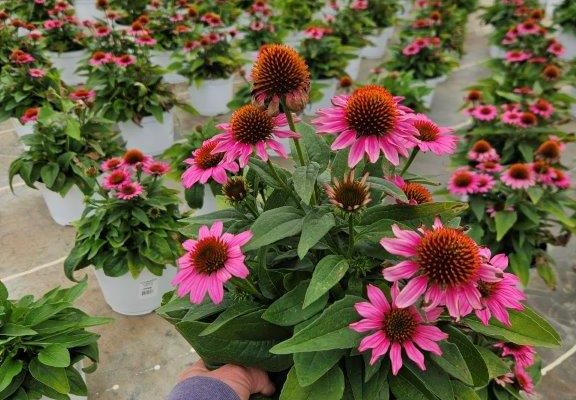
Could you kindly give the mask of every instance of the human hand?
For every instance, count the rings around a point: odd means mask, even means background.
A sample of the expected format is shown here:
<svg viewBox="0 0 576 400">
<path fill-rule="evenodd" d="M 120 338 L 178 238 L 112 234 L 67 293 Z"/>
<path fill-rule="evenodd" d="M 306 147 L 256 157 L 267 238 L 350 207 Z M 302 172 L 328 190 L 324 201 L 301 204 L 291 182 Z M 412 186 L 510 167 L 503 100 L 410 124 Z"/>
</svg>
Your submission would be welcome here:
<svg viewBox="0 0 576 400">
<path fill-rule="evenodd" d="M 255 368 L 250 368 L 229 364 L 212 371 L 208 370 L 201 359 L 181 374 L 180 379 L 181 380 L 197 376 L 203 376 L 216 379 L 228 385 L 240 398 L 240 400 L 248 400 L 251 394 L 261 394 L 265 396 L 270 396 L 274 394 L 275 388 L 273 384 L 270 380 L 266 372 Z"/>
</svg>

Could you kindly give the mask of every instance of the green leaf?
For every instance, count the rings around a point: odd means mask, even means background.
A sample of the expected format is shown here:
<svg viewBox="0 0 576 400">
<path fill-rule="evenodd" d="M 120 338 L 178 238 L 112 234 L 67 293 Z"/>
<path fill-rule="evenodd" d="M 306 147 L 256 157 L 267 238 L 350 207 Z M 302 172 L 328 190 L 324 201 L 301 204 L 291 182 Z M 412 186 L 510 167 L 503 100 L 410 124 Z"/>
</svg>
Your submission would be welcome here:
<svg viewBox="0 0 576 400">
<path fill-rule="evenodd" d="M 38 353 L 38 359 L 42 364 L 53 367 L 60 368 L 64 368 L 69 366 L 71 362 L 70 358 L 70 354 L 67 348 L 60 344 L 55 344 L 47 346 Z"/>
<path fill-rule="evenodd" d="M 346 352 L 346 350 L 331 350 L 329 351 L 322 351 L 306 353 L 297 353 L 293 355 L 295 369 L 298 380 L 300 386 L 305 387 L 311 385 L 319 379 L 335 365 L 342 357 Z"/>
<path fill-rule="evenodd" d="M 530 267 L 531 261 L 524 252 L 516 252 L 509 254 L 510 266 L 513 273 L 519 278 L 521 283 L 525 286 L 528 284 L 530 276 Z"/>
<path fill-rule="evenodd" d="M 512 211 L 499 211 L 495 213 L 495 223 L 497 235 L 497 241 L 500 241 L 513 226 L 517 220 L 517 213 Z"/>
<path fill-rule="evenodd" d="M 456 399 L 461 400 L 482 400 L 478 393 L 474 389 L 469 387 L 458 381 L 451 381 L 456 397 Z"/>
<path fill-rule="evenodd" d="M 304 299 L 308 287 L 309 281 L 302 281 L 292 290 L 281 297 L 269 306 L 262 316 L 263 320 L 282 326 L 292 326 L 304 321 L 317 314 L 324 309 L 328 299 L 328 294 L 319 297 L 316 302 L 311 302 L 308 306 L 304 307 Z"/>
<path fill-rule="evenodd" d="M 0 327 L 0 336 L 18 337 L 34 335 L 38 333 L 34 330 L 25 326 L 20 325 L 11 323 L 6 323 L 5 325 Z"/>
<path fill-rule="evenodd" d="M 344 376 L 339 367 L 335 366 L 326 374 L 312 385 L 305 387 L 300 387 L 296 374 L 295 368 L 291 368 L 279 398 L 281 400 L 341 400 L 344 392 Z"/>
<path fill-rule="evenodd" d="M 22 361 L 13 359 L 15 358 L 8 357 L 4 361 L 0 366 L 0 393 L 5 389 L 11 384 L 13 379 L 22 371 L 23 366 Z"/>
<path fill-rule="evenodd" d="M 469 204 L 472 211 L 478 220 L 480 221 L 484 219 L 486 207 L 486 203 L 484 199 L 480 197 L 476 196 L 471 196 L 469 200 Z"/>
<path fill-rule="evenodd" d="M 534 187 L 527 188 L 526 191 L 528 194 L 533 204 L 537 204 L 540 200 L 542 197 L 544 193 L 544 191 L 541 187 L 537 186 L 532 186 Z"/>
<path fill-rule="evenodd" d="M 333 214 L 329 212 L 318 210 L 309 213 L 304 217 L 301 235 L 297 250 L 299 258 L 303 259 L 311 248 L 315 245 L 335 226 L 336 222 Z"/>
<path fill-rule="evenodd" d="M 268 165 L 264 162 L 254 158 L 250 158 L 249 165 L 250 169 L 254 171 L 266 184 L 273 188 L 282 189 L 283 187 L 271 173 Z M 288 177 L 288 174 L 284 172 L 285 171 L 275 165 L 276 172 L 285 183 Z"/>
<path fill-rule="evenodd" d="M 504 375 L 510 371 L 510 369 L 502 359 L 497 355 L 493 352 L 486 348 L 482 346 L 475 346 L 483 358 L 488 369 L 490 380 L 500 376 Z"/>
<path fill-rule="evenodd" d="M 309 160 L 318 163 L 323 168 L 327 168 L 331 152 L 330 147 L 322 137 L 316 133 L 316 130 L 311 126 L 305 123 L 297 123 L 297 131 L 302 135 L 301 141 L 306 154 Z"/>
<path fill-rule="evenodd" d="M 408 200 L 404 192 L 394 183 L 388 180 L 377 177 L 371 176 L 366 180 L 370 185 L 370 189 L 382 192 L 395 198 L 408 204 Z"/>
<path fill-rule="evenodd" d="M 426 371 L 422 371 L 416 366 L 411 361 L 406 362 L 401 370 L 399 375 L 404 377 L 429 397 L 432 395 L 444 400 L 450 400 L 454 399 L 454 394 L 451 386 L 447 384 L 449 381 L 449 376 L 441 369 L 432 363 L 428 365 Z"/>
<path fill-rule="evenodd" d="M 312 278 L 308 287 L 304 301 L 304 307 L 306 307 L 314 302 L 329 291 L 333 287 L 344 277 L 349 267 L 348 261 L 343 257 L 339 255 L 328 255 L 319 262 L 314 270 Z"/>
<path fill-rule="evenodd" d="M 530 308 L 526 306 L 523 311 L 508 310 L 510 316 L 511 326 L 507 327 L 502 324 L 493 318 L 488 326 L 483 325 L 478 319 L 469 317 L 464 319 L 463 323 L 475 331 L 493 338 L 517 344 L 547 347 L 558 347 L 561 343 L 561 338 L 552 326 Z"/>
<path fill-rule="evenodd" d="M 298 209 L 290 206 L 285 206 L 266 211 L 261 214 L 252 226 L 251 229 L 253 236 L 251 240 L 243 249 L 247 251 L 254 250 L 259 248 L 276 242 L 287 237 L 293 236 L 301 232 L 303 220 L 302 216 Z"/>
<path fill-rule="evenodd" d="M 49 163 L 45 165 L 40 169 L 40 174 L 42 181 L 46 186 L 47 188 L 51 188 L 53 186 L 60 171 L 60 166 L 56 163 Z"/>
<path fill-rule="evenodd" d="M 305 204 L 309 204 L 316 185 L 316 180 L 318 176 L 320 168 L 319 164 L 312 162 L 310 164 L 303 166 L 297 167 L 294 172 L 292 177 L 295 191 L 303 201 Z"/>
<path fill-rule="evenodd" d="M 369 379 L 366 379 L 369 373 L 366 369 L 365 374 L 363 394 L 365 400 L 389 400 L 390 396 L 390 390 L 388 380 L 390 366 L 390 362 L 385 362 L 376 369 L 373 376 Z M 378 362 L 375 366 L 379 366 Z"/>
<path fill-rule="evenodd" d="M 390 380 L 390 388 L 396 399 L 417 400 L 438 400 L 435 396 L 427 394 L 423 392 L 411 382 L 407 380 L 404 376 L 398 375 Z"/>
<path fill-rule="evenodd" d="M 36 357 L 29 363 L 29 373 L 38 381 L 53 389 L 59 393 L 66 394 L 70 392 L 70 387 L 67 375 L 65 369 L 52 367 L 42 364 Z"/>
<path fill-rule="evenodd" d="M 519 144 L 518 142 L 518 149 L 522 155 L 523 158 L 525 162 L 532 162 L 534 157 L 534 150 L 532 146 L 528 143 L 524 142 L 520 142 Z"/>
<path fill-rule="evenodd" d="M 75 139 L 80 140 L 81 138 L 81 129 L 79 121 L 71 118 L 66 121 L 65 133 L 69 136 Z"/>
<path fill-rule="evenodd" d="M 482 387 L 488 384 L 489 380 L 489 372 L 483 358 L 469 338 L 459 330 L 452 326 L 448 326 L 443 330 L 449 334 L 449 341 L 457 345 L 459 350 L 463 357 L 472 378 L 472 382 L 462 379 L 463 383 L 472 384 L 476 387 Z"/>
<path fill-rule="evenodd" d="M 200 336 L 206 336 L 211 334 L 224 327 L 227 323 L 240 316 L 245 315 L 258 309 L 260 306 L 256 304 L 244 303 L 238 303 L 232 305 L 218 316 L 205 330 L 200 333 Z"/>
<path fill-rule="evenodd" d="M 469 207 L 466 203 L 454 202 L 444 202 L 442 203 L 428 203 L 408 207 L 404 205 L 380 205 L 368 208 L 363 215 L 362 224 L 367 225 L 371 224 L 375 221 L 386 219 L 417 226 L 425 222 L 427 223 L 437 216 L 441 216 L 443 220 L 447 221 L 455 217 Z"/>
<path fill-rule="evenodd" d="M 432 360 L 445 371 L 449 374 L 469 385 L 473 385 L 473 380 L 469 369 L 459 349 L 455 344 L 448 342 L 438 342 L 439 345 L 442 350 L 442 356 L 431 355 Z"/>
<path fill-rule="evenodd" d="M 321 316 L 305 328 L 298 332 L 291 338 L 273 347 L 270 351 L 275 354 L 289 354 L 293 353 L 355 348 L 359 343 L 362 336 L 358 333 L 349 328 L 349 324 L 360 319 L 354 307 L 356 303 L 363 301 L 362 298 L 354 296 L 347 296 L 333 304 L 324 311 Z"/>
</svg>

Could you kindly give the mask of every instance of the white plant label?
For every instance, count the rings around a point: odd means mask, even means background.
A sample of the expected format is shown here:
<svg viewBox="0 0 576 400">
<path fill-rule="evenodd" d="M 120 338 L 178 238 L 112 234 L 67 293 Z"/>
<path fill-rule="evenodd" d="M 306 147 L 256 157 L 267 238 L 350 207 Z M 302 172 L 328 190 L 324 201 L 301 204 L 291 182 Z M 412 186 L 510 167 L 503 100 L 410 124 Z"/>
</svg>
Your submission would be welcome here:
<svg viewBox="0 0 576 400">
<path fill-rule="evenodd" d="M 155 296 L 158 290 L 158 280 L 156 279 L 153 279 L 145 281 L 139 283 L 139 295 L 140 299 L 146 299 Z"/>
</svg>

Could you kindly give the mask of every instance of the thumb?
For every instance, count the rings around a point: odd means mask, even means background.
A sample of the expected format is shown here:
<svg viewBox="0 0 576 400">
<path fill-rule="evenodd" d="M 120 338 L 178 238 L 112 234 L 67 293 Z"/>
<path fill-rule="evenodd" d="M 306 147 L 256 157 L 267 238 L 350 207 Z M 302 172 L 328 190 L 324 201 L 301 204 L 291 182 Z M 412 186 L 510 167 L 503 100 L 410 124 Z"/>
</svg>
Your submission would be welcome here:
<svg viewBox="0 0 576 400">
<path fill-rule="evenodd" d="M 251 394 L 255 394 L 259 393 L 265 396 L 270 396 L 274 394 L 276 390 L 274 385 L 266 372 L 259 369 L 253 368 L 247 368 L 247 372 L 249 373 L 252 383 L 251 388 Z"/>
</svg>

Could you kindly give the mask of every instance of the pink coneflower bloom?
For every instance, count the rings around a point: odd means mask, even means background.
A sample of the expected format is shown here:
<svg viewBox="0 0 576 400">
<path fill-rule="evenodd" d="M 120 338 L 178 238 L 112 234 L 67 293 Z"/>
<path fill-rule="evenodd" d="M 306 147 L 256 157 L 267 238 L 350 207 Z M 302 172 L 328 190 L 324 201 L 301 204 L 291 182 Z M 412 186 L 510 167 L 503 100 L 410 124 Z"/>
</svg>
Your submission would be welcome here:
<svg viewBox="0 0 576 400">
<path fill-rule="evenodd" d="M 519 389 L 524 392 L 528 394 L 534 394 L 534 385 L 532 379 L 525 369 L 517 365 L 514 368 L 514 372 L 516 383 Z"/>
<path fill-rule="evenodd" d="M 509 384 L 513 384 L 514 382 L 514 373 L 510 372 L 509 372 L 505 374 L 494 378 L 494 381 L 499 385 L 503 387 L 504 387 Z"/>
<path fill-rule="evenodd" d="M 244 261 L 245 257 L 240 248 L 252 238 L 252 234 L 249 230 L 236 235 L 229 233 L 223 233 L 223 223 L 216 220 L 211 227 L 202 226 L 199 231 L 197 240 L 191 239 L 184 241 L 183 246 L 187 253 L 178 260 L 179 269 L 171 284 L 177 286 L 177 295 L 183 297 L 189 294 L 192 304 L 201 304 L 207 292 L 214 304 L 222 303 L 224 294 L 224 284 L 233 277 L 244 279 L 249 275 L 249 271 Z"/>
<path fill-rule="evenodd" d="M 396 305 L 401 308 L 410 307 L 424 294 L 425 310 L 431 310 L 439 306 L 446 306 L 450 316 L 458 319 L 474 309 L 482 309 L 481 294 L 477 286 L 477 281 L 496 282 L 501 280 L 501 271 L 481 257 L 480 249 L 474 240 L 464 234 L 462 230 L 444 226 L 438 217 L 431 229 L 423 227 L 416 231 L 400 229 L 396 224 L 391 225 L 395 238 L 383 238 L 379 243 L 391 254 L 408 258 L 392 267 L 384 268 L 383 275 L 385 279 L 394 283 L 407 278 L 408 282 L 396 298 Z"/>
<path fill-rule="evenodd" d="M 131 24 L 130 28 L 127 29 L 127 33 L 132 36 L 139 36 L 143 35 L 148 34 L 148 31 L 143 24 L 139 21 L 136 21 Z"/>
<path fill-rule="evenodd" d="M 546 100 L 542 99 L 538 99 L 536 102 L 531 105 L 530 106 L 530 111 L 531 111 L 535 114 L 540 116 L 546 119 L 550 118 L 554 113 L 555 111 L 554 107 L 551 103 Z"/>
<path fill-rule="evenodd" d="M 30 108 L 26 109 L 20 119 L 20 121 L 23 125 L 37 121 L 39 113 L 39 108 L 33 107 L 35 108 Z"/>
<path fill-rule="evenodd" d="M 267 161 L 269 157 L 267 148 L 271 149 L 279 156 L 283 158 L 287 158 L 287 153 L 281 143 L 276 140 L 279 138 L 299 138 L 300 135 L 287 129 L 288 122 L 285 114 L 280 114 L 274 117 L 269 115 L 266 110 L 257 107 L 253 105 L 245 105 L 237 110 L 233 113 L 229 123 L 221 124 L 217 127 L 224 132 L 213 138 L 218 142 L 214 152 L 224 152 L 228 161 L 238 160 L 241 167 L 247 165 L 249 158 L 254 151 L 262 160 Z"/>
<path fill-rule="evenodd" d="M 555 171 L 546 161 L 542 160 L 537 160 L 530 164 L 532 169 L 536 175 L 537 182 L 542 183 L 546 185 L 552 185 L 555 175 Z"/>
<path fill-rule="evenodd" d="M 476 174 L 476 183 L 477 181 L 476 189 L 474 193 L 480 193 L 480 194 L 489 192 L 493 189 L 496 184 L 496 182 L 493 177 L 487 174 L 481 173 L 480 174 Z"/>
<path fill-rule="evenodd" d="M 64 25 L 64 22 L 60 20 L 51 20 L 53 19 L 45 21 L 44 20 L 43 27 L 48 31 L 60 28 Z"/>
<path fill-rule="evenodd" d="M 519 345 L 512 343 L 507 343 L 501 342 L 493 345 L 493 346 L 502 350 L 502 356 L 507 357 L 512 357 L 518 366 L 527 368 L 533 365 L 535 361 L 535 355 L 536 353 L 534 347 L 526 345 Z"/>
<path fill-rule="evenodd" d="M 135 40 L 136 44 L 140 45 L 153 46 L 157 43 L 157 40 L 152 37 L 148 34 L 143 34 L 145 35 L 138 36 Z"/>
<path fill-rule="evenodd" d="M 415 307 L 399 307 L 397 303 L 399 293 L 398 284 L 393 284 L 391 291 L 391 302 L 389 302 L 382 291 L 377 287 L 370 284 L 367 288 L 367 294 L 369 301 L 356 303 L 355 310 L 363 317 L 360 321 L 350 324 L 350 328 L 357 332 L 372 332 L 371 334 L 363 338 L 358 349 L 361 352 L 373 349 L 369 365 L 373 365 L 388 352 L 391 362 L 393 376 L 397 375 L 403 364 L 402 357 L 402 350 L 422 370 L 426 370 L 424 356 L 420 349 L 427 351 L 440 356 L 442 351 L 436 342 L 447 339 L 448 335 L 435 326 L 426 324 Z"/>
<path fill-rule="evenodd" d="M 123 166 L 124 162 L 123 158 L 119 157 L 114 157 L 109 159 L 108 159 L 103 162 L 100 167 L 102 171 L 109 171 L 114 170 Z"/>
<path fill-rule="evenodd" d="M 191 40 L 186 42 L 185 43 L 183 49 L 186 52 L 190 52 L 201 47 L 201 43 L 199 41 L 195 40 Z"/>
<path fill-rule="evenodd" d="M 549 62 L 549 60 L 545 57 L 533 57 L 529 59 L 528 62 L 534 64 L 545 64 Z"/>
<path fill-rule="evenodd" d="M 474 118 L 481 121 L 488 122 L 493 120 L 497 117 L 498 113 L 496 106 L 492 105 L 480 105 L 473 108 L 470 114 Z"/>
<path fill-rule="evenodd" d="M 78 88 L 69 95 L 69 99 L 76 101 L 83 101 L 87 103 L 89 103 L 93 102 L 96 96 L 96 92 L 93 90 L 88 89 L 84 88 Z"/>
<path fill-rule="evenodd" d="M 419 133 L 418 137 L 419 141 L 417 145 L 420 150 L 424 152 L 430 151 L 437 155 L 443 155 L 452 154 L 455 152 L 458 139 L 453 133 L 452 128 L 441 127 L 436 124 L 425 115 L 423 114 L 416 114 L 413 118 L 413 124 Z"/>
<path fill-rule="evenodd" d="M 560 160 L 561 155 L 565 148 L 565 144 L 561 142 L 561 140 L 555 136 L 550 136 L 549 139 L 544 142 L 539 146 L 535 152 L 536 159 L 542 159 L 552 163 L 556 162 Z"/>
<path fill-rule="evenodd" d="M 538 120 L 535 114 L 529 111 L 525 112 L 523 112 L 520 117 L 519 124 L 520 127 L 527 128 L 537 125 L 538 121 Z"/>
<path fill-rule="evenodd" d="M 318 129 L 320 134 L 334 134 L 338 136 L 331 146 L 332 150 L 339 150 L 350 147 L 348 165 L 352 168 L 358 164 L 365 153 L 373 164 L 379 159 L 381 151 L 387 160 L 394 165 L 399 165 L 399 156 L 408 156 L 407 149 L 418 143 L 418 132 L 413 123 L 413 116 L 410 109 L 401 104 L 401 98 L 392 96 L 384 87 L 369 85 L 355 90 L 350 96 L 346 94 L 335 96 L 332 100 L 334 107 L 321 109 L 313 123 Z"/>
<path fill-rule="evenodd" d="M 499 161 L 500 157 L 496 151 L 488 141 L 484 140 L 479 140 L 475 142 L 467 154 L 469 160 L 480 162 L 489 161 Z"/>
<path fill-rule="evenodd" d="M 414 43 L 412 43 L 403 48 L 402 53 L 405 56 L 412 56 L 417 54 L 421 51 L 421 47 Z"/>
<path fill-rule="evenodd" d="M 458 196 L 464 196 L 470 194 L 476 193 L 478 189 L 478 181 L 477 174 L 469 170 L 466 166 L 458 169 L 453 173 L 448 182 L 448 189 L 451 194 Z"/>
<path fill-rule="evenodd" d="M 152 161 L 152 157 L 146 155 L 138 149 L 128 149 L 123 156 L 124 165 L 138 169 L 142 167 L 143 165 Z"/>
<path fill-rule="evenodd" d="M 536 35 L 541 34 L 541 28 L 536 21 L 529 19 L 517 25 L 517 27 L 518 35 L 523 36 L 532 35 Z"/>
<path fill-rule="evenodd" d="M 406 181 L 400 176 L 394 176 L 387 179 L 392 182 L 399 188 L 402 190 L 408 200 L 408 204 L 415 205 L 433 202 L 433 197 L 429 190 L 421 184 L 412 182 Z M 399 204 L 406 203 L 398 199 L 395 201 Z"/>
<path fill-rule="evenodd" d="M 34 41 L 37 41 L 41 39 L 42 37 L 42 33 L 40 30 L 34 29 L 28 34 L 28 38 L 29 38 Z"/>
<path fill-rule="evenodd" d="M 10 59 L 13 63 L 18 64 L 27 64 L 31 63 L 35 61 L 35 58 L 31 55 L 21 50 L 14 50 L 10 55 Z"/>
<path fill-rule="evenodd" d="M 502 165 L 497 162 L 491 161 L 483 161 L 485 162 L 481 162 L 475 166 L 475 168 L 481 171 L 488 173 L 492 173 L 492 174 L 500 172 L 502 169 Z"/>
<path fill-rule="evenodd" d="M 109 63 L 114 62 L 114 57 L 112 54 L 103 52 L 101 51 L 96 51 L 92 56 L 89 61 L 90 66 L 98 66 Z"/>
<path fill-rule="evenodd" d="M 130 200 L 137 197 L 142 193 L 143 189 L 141 185 L 137 182 L 129 182 L 122 185 L 116 189 L 116 195 L 119 199 L 124 200 Z"/>
<path fill-rule="evenodd" d="M 517 50 L 512 50 L 514 51 L 510 51 L 506 52 L 505 58 L 507 62 L 513 63 L 522 62 L 527 60 L 531 58 L 532 54 L 530 52 Z"/>
<path fill-rule="evenodd" d="M 162 176 L 166 174 L 170 171 L 170 166 L 168 163 L 154 160 L 150 160 L 144 163 L 142 169 L 146 174 L 158 177 L 158 176 Z"/>
<path fill-rule="evenodd" d="M 97 37 L 105 37 L 109 35 L 112 31 L 109 27 L 102 25 L 100 25 L 96 27 L 94 31 L 94 35 Z"/>
<path fill-rule="evenodd" d="M 261 31 L 265 28 L 265 24 L 261 21 L 257 20 L 258 21 L 252 21 L 249 26 L 250 30 L 257 32 Z"/>
<path fill-rule="evenodd" d="M 517 111 L 506 111 L 502 114 L 501 119 L 503 123 L 515 126 L 521 126 L 520 119 L 521 119 L 521 115 L 522 114 Z"/>
<path fill-rule="evenodd" d="M 561 43 L 557 42 L 553 42 L 547 49 L 547 53 L 548 52 L 558 57 L 562 57 L 565 53 L 565 48 Z"/>
<path fill-rule="evenodd" d="M 102 184 L 103 188 L 107 190 L 119 189 L 123 185 L 127 184 L 131 182 L 131 176 L 128 170 L 123 168 L 112 169 L 109 174 L 104 177 Z"/>
<path fill-rule="evenodd" d="M 118 66 L 123 67 L 127 67 L 136 63 L 136 56 L 126 54 L 121 56 L 115 57 L 114 61 Z"/>
<path fill-rule="evenodd" d="M 559 189 L 564 189 L 562 190 L 568 189 L 571 185 L 571 180 L 569 174 L 565 171 L 553 168 L 554 175 L 552 179 L 552 184 Z"/>
<path fill-rule="evenodd" d="M 183 161 L 190 166 L 182 175 L 182 183 L 185 188 L 190 188 L 197 183 L 206 184 L 210 179 L 214 179 L 217 183 L 225 184 L 228 178 L 227 171 L 234 173 L 239 172 L 239 165 L 234 161 L 228 161 L 225 157 L 225 153 L 213 153 L 217 143 L 215 140 L 208 140 L 203 143 L 201 147 L 197 149 L 193 152 L 193 157 Z"/>
<path fill-rule="evenodd" d="M 41 78 L 45 76 L 45 71 L 39 68 L 31 68 L 28 72 L 29 76 L 30 76 L 33 78 Z"/>
<path fill-rule="evenodd" d="M 490 218 L 495 218 L 497 212 L 504 211 L 515 211 L 515 210 L 514 206 L 510 205 L 506 205 L 505 203 L 499 203 L 495 204 L 489 204 L 486 209 L 486 212 Z"/>
<path fill-rule="evenodd" d="M 350 8 L 358 11 L 365 10 L 368 8 L 368 0 L 354 0 L 350 6 Z"/>
<path fill-rule="evenodd" d="M 328 30 L 322 27 L 309 27 L 304 32 L 306 37 L 309 38 L 313 39 L 318 40 L 322 39 L 324 36 L 328 31 Z"/>
<path fill-rule="evenodd" d="M 502 173 L 500 178 L 503 183 L 510 187 L 514 189 L 526 189 L 535 185 L 536 183 L 536 176 L 529 164 L 516 163 L 511 166 L 503 173 Z"/>
</svg>

